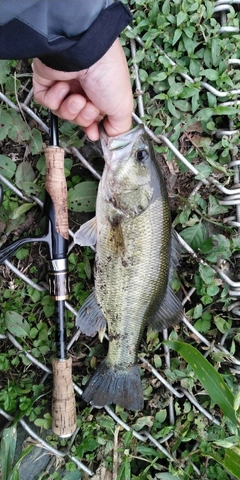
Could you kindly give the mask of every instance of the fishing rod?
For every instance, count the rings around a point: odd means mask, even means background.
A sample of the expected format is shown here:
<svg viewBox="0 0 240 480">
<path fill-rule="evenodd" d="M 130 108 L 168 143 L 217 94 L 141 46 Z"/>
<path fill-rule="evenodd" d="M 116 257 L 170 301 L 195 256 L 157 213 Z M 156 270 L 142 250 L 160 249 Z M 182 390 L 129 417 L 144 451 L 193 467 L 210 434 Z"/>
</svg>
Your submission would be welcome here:
<svg viewBox="0 0 240 480">
<path fill-rule="evenodd" d="M 69 238 L 68 227 L 67 188 L 66 180 L 64 172 L 64 150 L 59 147 L 58 132 L 58 121 L 56 116 L 50 112 L 50 137 L 49 146 L 45 149 L 46 171 L 45 187 L 46 191 L 43 213 L 48 219 L 47 231 L 41 236 L 31 237 L 27 237 L 17 240 L 7 247 L 0 249 L 0 263 L 4 263 L 21 245 L 31 242 L 37 242 L 41 241 L 46 243 L 48 247 L 48 260 L 49 264 L 48 273 L 49 290 L 51 298 L 55 301 L 56 333 L 56 349 L 57 357 L 52 360 L 53 378 L 52 411 L 52 428 L 54 433 L 62 438 L 66 438 L 72 435 L 76 428 L 76 412 L 75 399 L 72 381 L 72 361 L 71 357 L 67 358 L 66 347 L 65 308 L 65 301 L 69 295 L 68 268 L 68 242 Z"/>
</svg>

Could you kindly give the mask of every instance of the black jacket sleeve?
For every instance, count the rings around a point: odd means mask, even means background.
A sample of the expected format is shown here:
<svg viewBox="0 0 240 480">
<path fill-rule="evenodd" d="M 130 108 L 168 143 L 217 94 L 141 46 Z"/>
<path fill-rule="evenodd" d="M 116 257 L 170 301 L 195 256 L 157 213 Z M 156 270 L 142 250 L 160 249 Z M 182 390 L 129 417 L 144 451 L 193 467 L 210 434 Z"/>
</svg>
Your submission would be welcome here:
<svg viewBox="0 0 240 480">
<path fill-rule="evenodd" d="M 130 22 L 132 18 L 128 9 L 121 1 L 105 0 L 0 0 L 0 59 L 21 59 L 38 57 L 48 66 L 55 69 L 65 71 L 76 71 L 88 68 L 101 58 L 110 47 L 121 32 Z"/>
</svg>

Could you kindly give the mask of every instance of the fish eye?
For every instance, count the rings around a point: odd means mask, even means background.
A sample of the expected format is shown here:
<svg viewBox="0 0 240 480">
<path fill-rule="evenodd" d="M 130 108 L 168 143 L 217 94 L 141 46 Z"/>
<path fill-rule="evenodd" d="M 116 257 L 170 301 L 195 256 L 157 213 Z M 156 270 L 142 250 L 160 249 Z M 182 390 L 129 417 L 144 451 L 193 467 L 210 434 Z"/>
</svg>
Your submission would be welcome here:
<svg viewBox="0 0 240 480">
<path fill-rule="evenodd" d="M 142 162 L 148 158 L 148 151 L 145 149 L 139 149 L 136 153 L 136 158 L 138 162 Z"/>
</svg>

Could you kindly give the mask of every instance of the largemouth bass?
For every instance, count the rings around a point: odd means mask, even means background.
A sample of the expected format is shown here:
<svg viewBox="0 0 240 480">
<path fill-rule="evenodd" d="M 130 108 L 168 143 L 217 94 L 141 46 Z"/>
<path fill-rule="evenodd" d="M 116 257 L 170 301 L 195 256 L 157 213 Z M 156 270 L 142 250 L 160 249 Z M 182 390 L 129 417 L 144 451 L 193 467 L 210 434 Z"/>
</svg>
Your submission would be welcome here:
<svg viewBox="0 0 240 480">
<path fill-rule="evenodd" d="M 105 163 L 103 174 L 99 186 L 96 204 L 96 217 L 83 225 L 77 233 L 75 241 L 81 245 L 96 245 L 95 270 L 95 289 L 78 313 L 76 324 L 85 335 L 93 336 L 98 332 L 102 338 L 107 324 L 109 340 L 108 355 L 93 375 L 83 394 L 83 399 L 95 406 L 103 406 L 110 403 L 114 403 L 131 410 L 139 410 L 143 408 L 143 393 L 137 359 L 139 346 L 145 326 L 150 325 L 155 329 L 160 330 L 182 320 L 182 306 L 169 284 L 170 278 L 178 260 L 178 254 L 172 232 L 170 212 L 166 187 L 151 144 L 148 140 L 143 126 L 139 126 L 124 134 L 110 139 L 105 133 L 101 133 L 101 141 Z"/>
</svg>

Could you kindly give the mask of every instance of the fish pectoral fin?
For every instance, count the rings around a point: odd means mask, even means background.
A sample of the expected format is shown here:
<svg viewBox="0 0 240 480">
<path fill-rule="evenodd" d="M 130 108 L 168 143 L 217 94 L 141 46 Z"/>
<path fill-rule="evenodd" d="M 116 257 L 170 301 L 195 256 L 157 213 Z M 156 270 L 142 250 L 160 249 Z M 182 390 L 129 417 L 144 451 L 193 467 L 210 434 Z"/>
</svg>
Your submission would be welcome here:
<svg viewBox="0 0 240 480">
<path fill-rule="evenodd" d="M 97 238 L 97 224 L 96 217 L 93 218 L 82 225 L 81 226 L 78 231 L 74 234 L 74 243 L 83 246 L 93 246 L 96 244 Z"/>
<path fill-rule="evenodd" d="M 78 312 L 76 319 L 76 325 L 84 335 L 92 337 L 99 333 L 100 341 L 102 341 L 105 333 L 106 327 L 106 321 L 100 308 L 96 300 L 95 293 L 94 290 L 86 300 Z"/>
<path fill-rule="evenodd" d="M 155 330 L 160 331 L 178 323 L 183 319 L 183 308 L 181 302 L 174 292 L 169 284 L 168 284 L 163 300 L 160 305 L 158 309 L 154 315 L 148 319 L 148 325 L 152 327 Z"/>
</svg>

